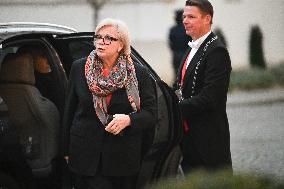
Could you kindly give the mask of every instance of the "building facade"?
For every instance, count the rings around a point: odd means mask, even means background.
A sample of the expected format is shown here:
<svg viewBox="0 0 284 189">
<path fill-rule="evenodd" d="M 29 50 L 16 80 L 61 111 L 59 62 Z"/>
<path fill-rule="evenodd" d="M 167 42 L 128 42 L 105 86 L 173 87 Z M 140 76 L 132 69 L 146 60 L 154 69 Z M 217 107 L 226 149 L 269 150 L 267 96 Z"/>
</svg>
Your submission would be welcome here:
<svg viewBox="0 0 284 189">
<path fill-rule="evenodd" d="M 215 10 L 213 21 L 213 30 L 217 27 L 221 29 L 225 37 L 231 57 L 233 69 L 236 69 L 248 66 L 249 56 L 249 38 L 251 26 L 257 25 L 261 28 L 263 35 L 263 45 L 265 54 L 265 58 L 269 66 L 277 63 L 284 62 L 284 35 L 281 34 L 284 29 L 284 0 L 260 0 L 256 1 L 246 0 L 211 0 Z M 153 67 L 168 84 L 172 82 L 171 56 L 167 40 L 169 29 L 174 23 L 174 10 L 184 6 L 185 0 L 148 1 L 144 2 L 135 0 L 124 2 L 117 0 L 108 0 L 108 2 L 102 6 L 98 14 L 99 20 L 108 17 L 112 17 L 122 19 L 128 24 L 130 31 L 132 40 L 132 44 Z M 95 27 L 94 18 L 94 7 L 86 0 L 0 0 L 0 22 L 41 22 L 65 25 L 76 29 L 79 31 L 93 31 Z"/>
</svg>

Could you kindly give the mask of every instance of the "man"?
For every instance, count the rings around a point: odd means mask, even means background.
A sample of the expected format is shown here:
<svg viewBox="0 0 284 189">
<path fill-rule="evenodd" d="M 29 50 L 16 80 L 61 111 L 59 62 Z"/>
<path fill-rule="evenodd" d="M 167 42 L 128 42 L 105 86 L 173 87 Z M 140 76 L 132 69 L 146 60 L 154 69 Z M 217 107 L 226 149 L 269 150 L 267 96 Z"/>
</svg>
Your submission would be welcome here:
<svg viewBox="0 0 284 189">
<path fill-rule="evenodd" d="M 183 18 L 183 9 L 179 9 L 175 11 L 175 18 L 176 24 L 170 28 L 170 31 L 168 37 L 169 46 L 172 52 L 172 63 L 174 70 L 174 79 L 176 79 L 177 72 L 179 67 L 181 63 L 181 59 L 183 58 L 185 52 L 188 47 L 188 41 L 190 40 L 190 36 L 187 35 L 185 31 L 185 29 L 182 22 Z"/>
<path fill-rule="evenodd" d="M 231 155 L 230 150 L 230 141 L 229 126 L 226 111 L 227 94 L 229 83 L 231 68 L 231 64 L 229 54 L 224 45 L 211 30 L 213 14 L 213 8 L 210 2 L 206 0 L 187 0 L 183 15 L 183 22 L 187 35 L 192 36 L 192 42 L 189 42 L 189 46 L 178 72 L 178 82 L 182 96 L 179 103 L 184 121 L 185 134 L 182 144 L 182 149 L 184 158 L 182 162 L 182 166 L 185 172 L 191 171 L 197 169 L 214 170 L 224 168 L 232 169 Z"/>
</svg>

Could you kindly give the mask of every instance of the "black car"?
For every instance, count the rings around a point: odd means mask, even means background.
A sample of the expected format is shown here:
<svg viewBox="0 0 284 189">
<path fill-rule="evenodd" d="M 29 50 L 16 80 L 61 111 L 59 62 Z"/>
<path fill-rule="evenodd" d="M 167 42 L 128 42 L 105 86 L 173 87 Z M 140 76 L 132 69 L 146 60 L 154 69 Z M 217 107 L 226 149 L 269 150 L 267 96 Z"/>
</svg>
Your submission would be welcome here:
<svg viewBox="0 0 284 189">
<path fill-rule="evenodd" d="M 86 57 L 94 49 L 92 32 L 79 33 L 73 29 L 57 25 L 34 23 L 9 23 L 0 25 L 0 188 L 71 188 L 69 174 L 62 156 L 60 147 L 61 121 L 64 109 L 64 103 L 68 77 L 72 63 L 77 60 Z M 158 122 L 153 130 L 145 133 L 144 139 L 144 149 L 142 165 L 137 182 L 137 186 L 141 187 L 156 181 L 161 178 L 178 175 L 181 156 L 179 145 L 183 134 L 181 117 L 177 104 L 177 99 L 171 88 L 165 83 L 160 78 L 134 48 L 132 48 L 132 57 L 136 63 L 146 67 L 156 86 L 156 95 L 158 102 Z M 35 65 L 35 57 L 39 52 L 47 58 L 47 67 L 43 64 Z"/>
</svg>

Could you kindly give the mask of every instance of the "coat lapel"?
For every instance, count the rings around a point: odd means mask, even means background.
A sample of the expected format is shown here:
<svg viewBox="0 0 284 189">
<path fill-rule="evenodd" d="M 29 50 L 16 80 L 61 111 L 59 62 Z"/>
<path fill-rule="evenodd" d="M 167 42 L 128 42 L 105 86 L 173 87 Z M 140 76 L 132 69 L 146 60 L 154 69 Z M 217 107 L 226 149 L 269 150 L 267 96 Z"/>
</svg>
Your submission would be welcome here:
<svg viewBox="0 0 284 189">
<path fill-rule="evenodd" d="M 194 74 L 194 69 L 196 66 L 196 65 L 201 57 L 203 52 L 203 48 L 204 48 L 206 43 L 215 35 L 211 32 L 210 34 L 201 45 L 196 53 L 189 64 L 185 74 L 184 83 L 184 90 L 187 87 L 190 81 L 189 79 L 192 74 Z"/>
</svg>

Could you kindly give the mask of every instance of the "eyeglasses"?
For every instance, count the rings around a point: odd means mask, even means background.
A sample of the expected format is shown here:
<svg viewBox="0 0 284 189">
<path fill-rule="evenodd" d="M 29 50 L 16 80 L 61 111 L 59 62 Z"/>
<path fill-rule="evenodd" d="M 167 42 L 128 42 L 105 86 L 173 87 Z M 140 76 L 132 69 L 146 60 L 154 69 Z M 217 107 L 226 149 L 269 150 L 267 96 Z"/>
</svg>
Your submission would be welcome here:
<svg viewBox="0 0 284 189">
<path fill-rule="evenodd" d="M 118 39 L 110 36 L 108 35 L 107 35 L 103 37 L 102 35 L 96 34 L 98 35 L 94 35 L 94 43 L 95 43 L 100 40 L 102 39 L 104 44 L 106 45 L 110 45 L 112 41 L 118 41 Z"/>
</svg>

